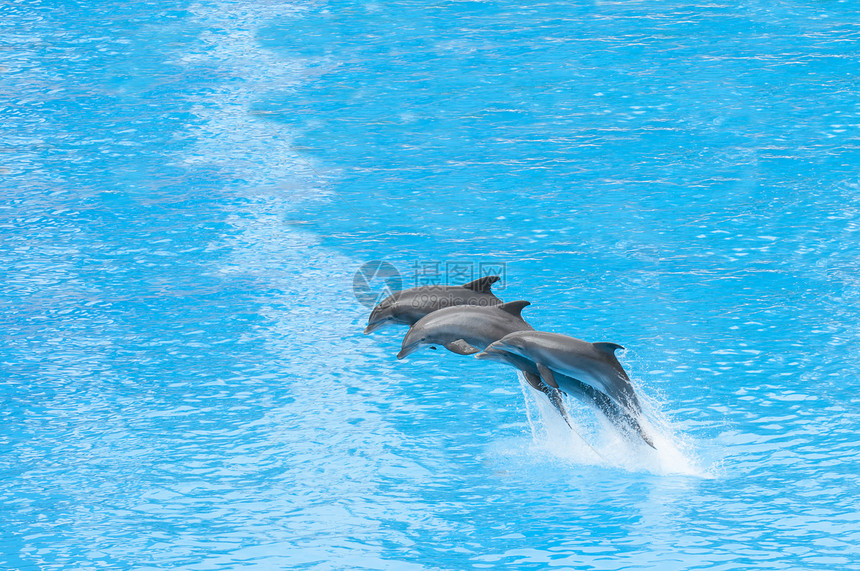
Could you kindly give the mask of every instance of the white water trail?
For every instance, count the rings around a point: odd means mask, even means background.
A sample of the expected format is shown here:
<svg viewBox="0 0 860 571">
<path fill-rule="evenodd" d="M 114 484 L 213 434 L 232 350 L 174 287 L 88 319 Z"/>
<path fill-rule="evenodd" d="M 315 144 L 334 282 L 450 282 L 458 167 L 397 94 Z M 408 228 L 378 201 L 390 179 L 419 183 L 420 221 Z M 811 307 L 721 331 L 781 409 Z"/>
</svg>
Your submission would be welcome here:
<svg viewBox="0 0 860 571">
<path fill-rule="evenodd" d="M 652 439 L 655 448 L 649 447 L 640 437 L 616 426 L 593 408 L 565 397 L 565 404 L 570 415 L 571 426 L 568 426 L 546 397 L 531 387 L 520 373 L 520 384 L 525 400 L 527 418 L 531 429 L 534 446 L 541 451 L 566 462 L 579 465 L 595 465 L 620 469 L 631 472 L 646 472 L 658 475 L 682 475 L 706 478 L 714 477 L 711 471 L 701 466 L 701 462 L 695 453 L 693 443 L 688 437 L 675 428 L 661 412 L 657 403 L 649 398 L 643 398 L 643 416 L 639 419 L 643 429 Z"/>
<path fill-rule="evenodd" d="M 531 430 L 533 441 L 537 443 L 543 443 L 549 451 L 557 455 L 564 450 L 574 453 L 581 463 L 592 464 L 603 464 L 608 462 L 590 443 L 587 429 L 579 424 L 576 416 L 571 415 L 569 426 L 545 396 L 537 392 L 525 379 L 522 373 L 518 373 L 518 379 L 525 399 L 527 419 Z"/>
</svg>

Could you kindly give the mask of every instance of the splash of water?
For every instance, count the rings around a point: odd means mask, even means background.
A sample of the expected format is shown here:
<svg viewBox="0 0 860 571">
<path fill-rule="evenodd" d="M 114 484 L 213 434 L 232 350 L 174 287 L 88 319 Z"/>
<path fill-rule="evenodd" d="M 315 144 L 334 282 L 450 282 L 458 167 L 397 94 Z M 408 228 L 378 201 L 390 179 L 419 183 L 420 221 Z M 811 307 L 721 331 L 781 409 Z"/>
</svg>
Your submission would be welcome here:
<svg viewBox="0 0 860 571">
<path fill-rule="evenodd" d="M 682 475 L 710 478 L 715 476 L 712 470 L 704 468 L 695 452 L 692 440 L 674 427 L 660 410 L 659 403 L 647 397 L 643 398 L 642 428 L 651 436 L 655 447 L 651 448 L 635 435 L 627 433 L 584 404 L 565 397 L 565 403 L 570 414 L 571 426 L 567 425 L 545 396 L 531 388 L 523 376 L 519 374 L 520 386 L 525 399 L 527 419 L 532 433 L 533 445 L 537 450 L 567 462 L 580 465 L 595 465 L 621 469 L 632 472 L 642 471 L 660 475 Z"/>
</svg>

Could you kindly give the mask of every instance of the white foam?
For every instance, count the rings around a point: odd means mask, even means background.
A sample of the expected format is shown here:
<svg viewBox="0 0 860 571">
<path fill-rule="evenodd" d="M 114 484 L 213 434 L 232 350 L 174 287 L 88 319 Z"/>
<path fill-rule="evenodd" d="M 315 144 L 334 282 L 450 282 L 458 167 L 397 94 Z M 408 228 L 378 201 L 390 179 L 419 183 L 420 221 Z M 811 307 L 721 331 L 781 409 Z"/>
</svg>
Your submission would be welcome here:
<svg viewBox="0 0 860 571">
<path fill-rule="evenodd" d="M 650 447 L 636 435 L 626 434 L 607 419 L 589 407 L 565 397 L 565 403 L 570 414 L 571 426 L 567 425 L 545 396 L 532 389 L 520 373 L 519 378 L 526 405 L 526 412 L 532 435 L 534 451 L 550 455 L 560 460 L 578 465 L 595 465 L 635 472 L 647 472 L 659 475 L 680 475 L 708 478 L 716 477 L 713 470 L 705 468 L 695 452 L 692 440 L 674 427 L 659 410 L 655 402 L 647 398 L 643 399 L 643 416 L 640 420 L 643 430 L 652 438 L 655 448 Z"/>
</svg>

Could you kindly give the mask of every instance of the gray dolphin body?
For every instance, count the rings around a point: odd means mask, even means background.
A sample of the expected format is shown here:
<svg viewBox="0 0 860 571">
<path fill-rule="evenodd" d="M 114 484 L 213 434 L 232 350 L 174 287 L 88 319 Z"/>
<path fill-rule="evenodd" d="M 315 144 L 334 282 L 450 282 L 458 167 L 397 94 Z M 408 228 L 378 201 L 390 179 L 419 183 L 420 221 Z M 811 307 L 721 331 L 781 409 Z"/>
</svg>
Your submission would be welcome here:
<svg viewBox="0 0 860 571">
<path fill-rule="evenodd" d="M 488 307 L 465 305 L 443 308 L 428 314 L 412 325 L 402 341 L 402 347 L 396 358 L 401 359 L 425 346 L 441 345 L 453 352 L 466 355 L 477 353 L 492 343 L 514 332 L 521 331 L 533 331 L 533 329 L 521 316 L 522 309 L 531 303 L 527 301 L 515 301 Z"/>
<path fill-rule="evenodd" d="M 623 423 L 637 432 L 649 446 L 654 447 L 653 443 L 643 430 L 637 418 L 642 409 L 628 376 L 614 355 L 615 350 L 623 347 L 612 343 L 591 343 L 560 334 L 536 331 L 518 331 L 510 334 L 488 346 L 477 358 L 500 361 L 511 365 L 529 374 L 538 374 L 543 383 L 595 406 L 616 423 Z"/>
<path fill-rule="evenodd" d="M 368 334 L 380 328 L 390 324 L 412 325 L 429 313 L 447 307 L 465 305 L 487 307 L 502 304 L 502 300 L 495 296 L 491 290 L 491 285 L 500 280 L 500 276 L 486 276 L 460 286 L 447 286 L 435 285 L 412 288 L 395 293 L 381 301 L 372 311 L 364 333 Z"/>
<path fill-rule="evenodd" d="M 513 332 L 535 330 L 521 316 L 522 309 L 531 303 L 527 301 L 516 301 L 489 307 L 471 306 L 449 307 L 432 312 L 415 323 L 407 333 L 403 340 L 401 349 L 396 358 L 401 359 L 425 346 L 442 345 L 454 353 L 467 355 L 477 353 L 496 341 Z M 564 420 L 570 425 L 569 417 L 558 389 L 548 386 L 543 383 L 535 365 L 530 362 L 531 368 L 521 368 L 527 380 L 532 387 L 546 394 Z"/>
</svg>

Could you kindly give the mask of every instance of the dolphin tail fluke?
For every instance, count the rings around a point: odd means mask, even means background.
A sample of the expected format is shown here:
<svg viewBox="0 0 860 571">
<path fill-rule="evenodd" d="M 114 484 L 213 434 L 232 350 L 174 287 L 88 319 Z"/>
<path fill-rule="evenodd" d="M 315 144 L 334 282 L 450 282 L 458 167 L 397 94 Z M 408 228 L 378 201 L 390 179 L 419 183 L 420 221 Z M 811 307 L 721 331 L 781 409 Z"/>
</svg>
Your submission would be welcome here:
<svg viewBox="0 0 860 571">
<path fill-rule="evenodd" d="M 548 397 L 550 401 L 555 407 L 569 428 L 573 428 L 571 424 L 569 415 L 567 411 L 559 389 L 549 389 Z"/>
<path fill-rule="evenodd" d="M 644 432 L 640 431 L 639 433 L 645 443 L 653 449 L 656 450 L 656 447 L 651 439 Z"/>
<path fill-rule="evenodd" d="M 630 412 L 624 407 L 618 405 L 602 392 L 596 391 L 593 397 L 596 405 L 607 417 L 617 425 L 622 426 L 639 435 L 647 445 L 656 450 L 653 440 L 646 433 L 639 422 L 636 415 Z"/>
<path fill-rule="evenodd" d="M 656 451 L 656 447 L 653 441 L 643 429 L 642 427 L 636 419 L 630 416 L 632 427 L 639 435 L 646 444 Z"/>
<path fill-rule="evenodd" d="M 654 445 L 653 441 L 644 430 L 637 417 L 637 415 L 626 411 L 620 411 L 620 417 L 623 423 L 631 430 L 640 436 L 647 445 L 656 450 L 656 446 Z"/>
</svg>

